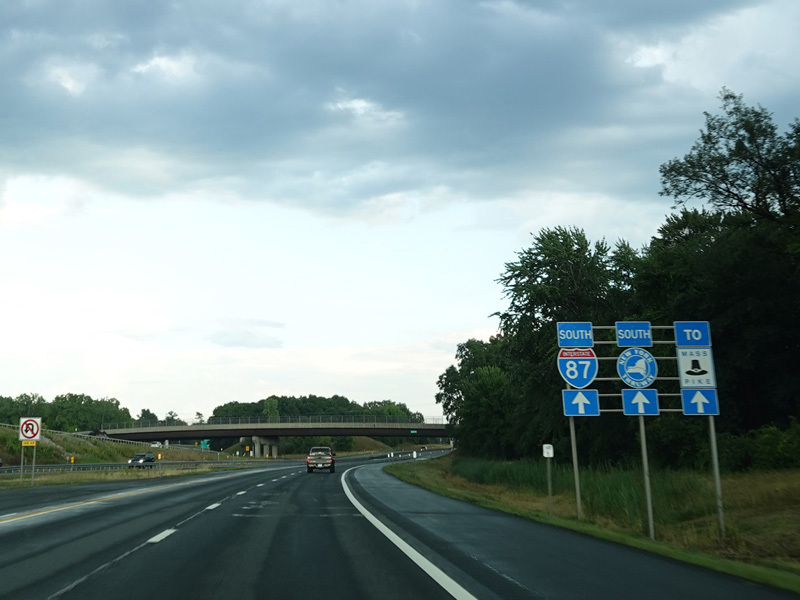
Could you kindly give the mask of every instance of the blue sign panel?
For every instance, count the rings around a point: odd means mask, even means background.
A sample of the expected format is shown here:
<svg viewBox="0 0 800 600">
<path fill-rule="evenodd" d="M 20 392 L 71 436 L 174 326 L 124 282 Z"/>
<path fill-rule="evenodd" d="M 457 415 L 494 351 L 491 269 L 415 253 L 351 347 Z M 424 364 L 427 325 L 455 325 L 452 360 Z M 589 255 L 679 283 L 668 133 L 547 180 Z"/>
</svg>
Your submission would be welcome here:
<svg viewBox="0 0 800 600">
<path fill-rule="evenodd" d="M 628 416 L 659 416 L 658 394 L 656 389 L 622 389 L 623 413 Z"/>
<path fill-rule="evenodd" d="M 576 388 L 582 389 L 586 387 L 593 381 L 597 374 L 598 370 L 598 360 L 592 348 L 564 348 L 559 351 L 557 361 L 559 372 L 566 382 Z"/>
<path fill-rule="evenodd" d="M 680 321 L 674 323 L 676 347 L 711 347 L 710 325 L 708 321 Z"/>
<path fill-rule="evenodd" d="M 597 390 L 562 390 L 562 396 L 565 416 L 599 416 L 600 412 L 599 405 L 599 395 Z"/>
<path fill-rule="evenodd" d="M 719 408 L 716 389 L 681 389 L 683 412 L 684 415 L 696 416 L 719 415 Z"/>
<path fill-rule="evenodd" d="M 594 343 L 591 322 L 558 322 L 557 327 L 558 347 L 571 347 L 582 348 L 593 347 Z"/>
<path fill-rule="evenodd" d="M 655 358 L 646 350 L 639 348 L 629 348 L 621 353 L 617 362 L 617 371 L 624 383 L 631 387 L 639 389 L 647 387 L 652 384 L 656 378 L 658 369 Z"/>
<path fill-rule="evenodd" d="M 653 345 L 651 327 L 650 322 L 636 321 L 626 321 L 624 322 L 616 322 L 616 338 L 618 347 L 649 347 Z"/>
</svg>

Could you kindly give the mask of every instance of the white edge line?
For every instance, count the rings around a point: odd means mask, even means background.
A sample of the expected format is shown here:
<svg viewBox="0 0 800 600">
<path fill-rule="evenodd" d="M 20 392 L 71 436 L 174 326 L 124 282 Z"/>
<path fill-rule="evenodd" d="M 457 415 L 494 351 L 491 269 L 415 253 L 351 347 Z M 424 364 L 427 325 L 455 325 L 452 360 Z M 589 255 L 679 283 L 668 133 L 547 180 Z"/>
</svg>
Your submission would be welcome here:
<svg viewBox="0 0 800 600">
<path fill-rule="evenodd" d="M 386 537 L 454 598 L 458 600 L 478 600 L 471 594 L 391 530 L 359 503 L 349 488 L 345 480 L 348 473 L 358 467 L 352 467 L 343 474 L 341 480 L 344 491 L 348 498 L 354 506 L 376 529 Z"/>
</svg>

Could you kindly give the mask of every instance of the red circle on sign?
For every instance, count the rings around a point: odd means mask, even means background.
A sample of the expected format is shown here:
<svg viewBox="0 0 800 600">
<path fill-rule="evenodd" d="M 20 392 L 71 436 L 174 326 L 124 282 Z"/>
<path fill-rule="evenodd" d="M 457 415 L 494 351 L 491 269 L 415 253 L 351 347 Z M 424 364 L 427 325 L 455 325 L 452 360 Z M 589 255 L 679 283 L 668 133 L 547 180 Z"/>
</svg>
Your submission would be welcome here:
<svg viewBox="0 0 800 600">
<path fill-rule="evenodd" d="M 20 433 L 24 438 L 29 439 L 33 439 L 39 436 L 39 423 L 35 420 L 29 419 L 21 423 L 20 429 Z"/>
</svg>

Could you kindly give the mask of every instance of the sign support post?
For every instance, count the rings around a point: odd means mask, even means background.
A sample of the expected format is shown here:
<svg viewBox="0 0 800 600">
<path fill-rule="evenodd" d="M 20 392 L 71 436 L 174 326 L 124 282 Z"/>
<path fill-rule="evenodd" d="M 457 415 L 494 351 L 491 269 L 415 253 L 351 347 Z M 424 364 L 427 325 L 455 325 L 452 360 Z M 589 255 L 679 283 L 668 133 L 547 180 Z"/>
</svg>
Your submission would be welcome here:
<svg viewBox="0 0 800 600">
<path fill-rule="evenodd" d="M 33 484 L 35 469 L 36 447 L 37 442 L 40 438 L 41 434 L 41 417 L 20 417 L 19 438 L 22 444 L 20 468 L 20 481 L 22 481 L 24 460 L 24 446 L 31 445 L 34 447 L 33 452 L 33 457 L 31 477 L 31 484 Z"/>
<path fill-rule="evenodd" d="M 574 417 L 570 415 L 569 420 L 571 441 L 573 468 L 577 510 L 577 515 L 579 520 L 583 520 L 583 514 L 581 500 L 580 482 L 577 451 Z"/>
<path fill-rule="evenodd" d="M 655 541 L 655 535 L 653 509 L 650 480 L 648 455 L 647 450 L 645 427 L 644 417 L 639 415 L 639 420 L 640 438 L 643 466 L 644 479 L 649 531 L 650 538 Z"/>
<path fill-rule="evenodd" d="M 31 485 L 33 486 L 34 482 L 35 466 L 36 462 L 36 442 L 34 442 L 33 449 L 33 454 L 31 478 Z"/>
<path fill-rule="evenodd" d="M 715 427 L 714 416 L 709 416 L 709 426 L 712 467 L 714 477 L 719 527 L 720 535 L 722 539 L 726 539 L 726 534 L 724 520 L 724 512 L 722 498 L 721 480 L 718 457 Z"/>
</svg>

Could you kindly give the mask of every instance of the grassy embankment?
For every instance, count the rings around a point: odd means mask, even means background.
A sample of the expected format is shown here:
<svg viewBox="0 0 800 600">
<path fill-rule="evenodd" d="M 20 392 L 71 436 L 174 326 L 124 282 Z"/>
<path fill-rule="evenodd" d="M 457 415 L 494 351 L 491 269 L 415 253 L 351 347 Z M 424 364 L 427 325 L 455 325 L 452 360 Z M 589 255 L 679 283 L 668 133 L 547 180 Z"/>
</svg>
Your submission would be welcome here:
<svg viewBox="0 0 800 600">
<path fill-rule="evenodd" d="M 135 452 L 152 452 L 156 455 L 160 455 L 162 461 L 195 461 L 218 460 L 218 452 L 200 452 L 190 449 L 173 446 L 168 448 L 152 448 L 147 444 L 128 444 L 97 438 L 92 438 L 48 431 L 44 433 L 36 448 L 36 465 L 51 464 L 68 464 L 73 456 L 76 464 L 101 463 L 125 463 Z M 33 479 L 34 485 L 42 485 L 94 481 L 161 477 L 187 473 L 182 471 L 163 469 L 126 469 L 121 471 L 89 472 L 82 472 L 46 475 L 37 473 Z M 0 454 L 5 466 L 20 465 L 20 447 L 17 428 L 0 427 Z M 0 489 L 31 485 L 31 478 L 28 470 L 21 482 L 19 476 L 7 475 L 0 477 Z M 25 467 L 30 465 L 33 455 L 32 448 L 25 448 Z M 191 474 L 196 474 L 200 470 L 193 470 Z M 228 457 L 223 453 L 222 458 Z"/>
<path fill-rule="evenodd" d="M 76 464 L 103 463 L 125 463 L 135 452 L 153 452 L 162 461 L 182 462 L 233 459 L 244 459 L 246 442 L 234 445 L 223 452 L 201 452 L 188 448 L 176 446 L 161 448 L 152 448 L 147 444 L 129 444 L 103 439 L 46 431 L 38 444 L 36 460 L 37 465 L 48 464 L 68 464 L 73 456 Z M 212 469 L 200 467 L 190 471 L 164 468 L 154 469 L 127 469 L 111 471 L 80 472 L 56 474 L 36 474 L 33 480 L 33 486 L 72 484 L 83 482 L 194 475 L 208 472 Z M 5 466 L 20 465 L 20 447 L 17 429 L 13 427 L 0 427 L 0 456 Z M 356 437 L 354 451 L 345 454 L 354 454 L 386 451 L 389 447 L 373 439 Z M 32 485 L 30 474 L 28 470 L 22 479 L 16 474 L 10 474 L 0 477 L 0 490 L 18 487 L 27 487 Z M 26 467 L 30 465 L 33 455 L 31 447 L 25 450 Z M 288 456 L 283 458 L 306 458 L 305 454 L 295 457 Z"/>
<path fill-rule="evenodd" d="M 617 542 L 800 593 L 800 470 L 740 473 L 723 476 L 723 501 L 725 512 L 726 539 L 719 537 L 714 487 L 710 474 L 682 471 L 658 471 L 651 473 L 656 535 L 655 543 L 649 539 L 643 480 L 641 471 L 581 469 L 581 485 L 584 520 L 577 520 L 572 469 L 568 465 L 554 466 L 552 509 L 548 501 L 545 461 L 501 462 L 466 458 L 451 454 L 446 458 L 389 465 L 386 470 L 401 479 L 444 495 Z"/>
</svg>

